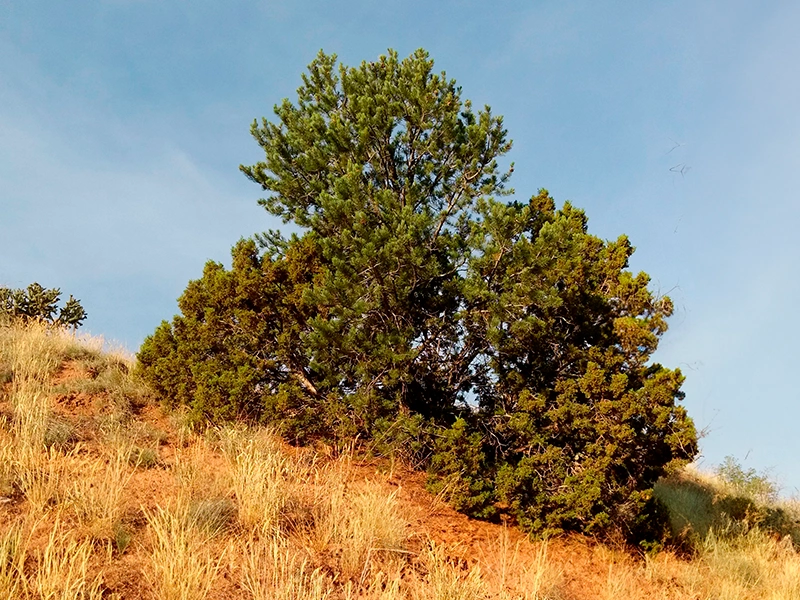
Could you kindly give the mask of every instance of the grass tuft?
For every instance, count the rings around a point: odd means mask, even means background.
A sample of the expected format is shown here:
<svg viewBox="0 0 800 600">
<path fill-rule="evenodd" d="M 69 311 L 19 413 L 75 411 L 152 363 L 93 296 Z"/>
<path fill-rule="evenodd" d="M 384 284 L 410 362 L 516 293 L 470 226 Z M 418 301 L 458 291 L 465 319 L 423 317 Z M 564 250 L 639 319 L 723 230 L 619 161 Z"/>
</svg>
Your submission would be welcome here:
<svg viewBox="0 0 800 600">
<path fill-rule="evenodd" d="M 36 568 L 30 579 L 30 586 L 41 600 L 100 600 L 102 596 L 102 575 L 90 576 L 90 565 L 94 550 L 92 542 L 88 540 L 79 541 L 69 534 L 62 531 L 62 523 L 57 520 L 49 535 L 44 549 L 36 554 Z"/>
<path fill-rule="evenodd" d="M 413 595 L 415 600 L 484 600 L 487 596 L 487 589 L 478 566 L 465 567 L 449 557 L 443 546 L 430 543 L 420 557 L 427 573 L 423 585 L 415 587 Z"/>
<path fill-rule="evenodd" d="M 157 598 L 161 600 L 202 600 L 208 596 L 220 567 L 222 556 L 215 557 L 208 543 L 210 537 L 202 532 L 202 527 L 196 527 L 195 517 L 191 513 L 188 506 L 179 502 L 170 508 L 158 507 L 153 511 L 145 511 L 145 516 L 152 539 L 152 548 L 149 577 Z"/>
<path fill-rule="evenodd" d="M 403 556 L 407 537 L 407 523 L 400 513 L 396 493 L 386 493 L 376 484 L 365 483 L 361 485 L 348 484 L 337 468 L 323 476 L 323 484 L 318 487 L 319 498 L 314 510 L 313 540 L 315 547 L 332 552 L 339 558 L 339 566 L 344 577 L 357 579 L 362 581 L 375 561 L 393 561 Z"/>
<path fill-rule="evenodd" d="M 276 440 L 271 433 L 264 431 L 251 432 L 234 429 L 222 431 L 221 438 L 222 447 L 230 468 L 231 483 L 237 503 L 239 523 L 247 530 L 257 530 L 270 535 L 278 535 L 283 524 L 285 511 L 291 500 L 292 464 L 281 450 Z"/>
<path fill-rule="evenodd" d="M 103 540 L 114 540 L 120 528 L 125 509 L 126 488 L 133 472 L 128 468 L 127 453 L 121 448 L 109 459 L 99 458 L 90 462 L 82 461 L 75 478 L 66 496 L 66 502 L 77 519 L 78 523 L 92 539 Z"/>
<path fill-rule="evenodd" d="M 23 597 L 27 584 L 24 571 L 24 566 L 26 559 L 26 549 L 21 528 L 13 527 L 0 536 L 0 598 L 10 599 Z"/>
<path fill-rule="evenodd" d="M 333 584 L 320 568 L 312 568 L 307 561 L 291 550 L 287 542 L 275 537 L 260 539 L 251 537 L 244 544 L 243 550 L 245 558 L 242 570 L 242 586 L 250 595 L 253 600 L 324 600 L 333 594 Z"/>
</svg>

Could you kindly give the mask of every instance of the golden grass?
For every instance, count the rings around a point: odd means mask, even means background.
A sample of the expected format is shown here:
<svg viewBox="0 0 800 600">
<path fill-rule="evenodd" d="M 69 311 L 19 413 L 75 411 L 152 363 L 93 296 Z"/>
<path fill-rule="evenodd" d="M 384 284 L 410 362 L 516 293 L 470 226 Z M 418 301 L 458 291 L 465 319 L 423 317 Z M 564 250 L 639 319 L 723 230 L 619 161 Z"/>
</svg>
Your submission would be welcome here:
<svg viewBox="0 0 800 600">
<path fill-rule="evenodd" d="M 10 440 L 4 446 L 3 451 L 11 454 L 7 469 L 12 471 L 11 477 L 30 504 L 33 512 L 39 513 L 52 503 L 58 500 L 67 467 L 65 454 L 54 446 L 47 446 L 47 436 L 51 413 L 50 403 L 38 372 L 33 369 L 29 369 L 24 380 L 18 380 L 16 374 L 11 395 L 11 402 L 14 414 Z M 41 363 L 40 368 L 49 368 L 49 364 Z"/>
<path fill-rule="evenodd" d="M 0 387 L 5 415 L 0 417 L 0 541 L 0 598 L 35 600 L 91 600 L 116 597 L 105 585 L 110 568 L 144 575 L 145 584 L 138 595 L 167 600 L 218 598 L 341 600 L 558 600 L 619 599 L 786 600 L 800 598 L 800 558 L 789 540 L 767 534 L 754 523 L 727 531 L 712 509 L 722 507 L 723 486 L 699 473 L 686 475 L 693 485 L 663 485 L 659 490 L 676 508 L 673 525 L 680 531 L 690 526 L 695 555 L 690 559 L 664 551 L 644 558 L 600 546 L 583 565 L 594 574 L 569 572 L 569 560 L 553 557 L 551 542 L 513 541 L 508 529 L 500 529 L 496 541 L 483 542 L 482 551 L 464 557 L 464 549 L 419 539 L 399 488 L 389 488 L 383 476 L 364 474 L 347 451 L 335 458 L 289 449 L 271 432 L 263 429 L 231 428 L 200 434 L 162 424 L 170 435 L 137 419 L 125 400 L 142 394 L 127 357 L 106 355 L 102 341 L 37 325 L 0 328 Z M 103 394 L 116 404 L 78 444 L 66 444 L 54 434 L 54 390 L 52 379 L 66 361 L 81 361 L 87 378 L 67 382 L 72 393 Z M 142 482 L 151 487 L 134 502 L 127 498 Z M 154 455 L 145 466 L 141 457 L 145 449 Z"/>
<path fill-rule="evenodd" d="M 280 449 L 277 441 L 271 433 L 263 430 L 254 432 L 232 429 L 222 431 L 221 438 L 223 451 L 229 464 L 231 483 L 237 504 L 239 522 L 247 530 L 258 530 L 264 534 L 279 535 L 285 508 L 291 502 L 294 478 L 300 474 L 296 472 L 297 464 L 290 461 Z"/>
<path fill-rule="evenodd" d="M 94 539 L 103 540 L 113 540 L 119 528 L 125 509 L 126 487 L 133 474 L 128 464 L 129 450 L 123 447 L 118 449 L 110 458 L 84 459 L 78 462 L 73 470 L 72 482 L 66 494 L 66 504 L 75 516 L 79 525 L 87 535 Z"/>
<path fill-rule="evenodd" d="M 501 536 L 486 549 L 479 562 L 483 567 L 488 586 L 499 591 L 498 595 L 501 600 L 556 600 L 562 596 L 563 571 L 557 565 L 553 564 L 548 555 L 548 541 L 540 541 L 533 556 L 527 555 L 524 559 L 520 552 L 522 540 L 512 543 L 508 527 L 504 525 Z"/>
<path fill-rule="evenodd" d="M 51 530 L 43 550 L 35 553 L 37 563 L 36 568 L 30 578 L 30 587 L 40 600 L 100 600 L 102 596 L 102 575 L 90 576 L 90 563 L 95 550 L 91 540 L 77 540 L 68 532 L 62 531 L 61 522 L 57 519 Z"/>
<path fill-rule="evenodd" d="M 690 589 L 702 595 L 716 597 L 721 600 L 756 599 L 785 600 L 800 598 L 800 561 L 789 539 L 778 540 L 755 529 L 744 535 L 731 538 L 721 538 L 711 533 L 706 539 L 699 559 L 684 565 L 681 571 L 683 580 Z"/>
<path fill-rule="evenodd" d="M 68 475 L 68 463 L 64 454 L 55 448 L 40 450 L 27 446 L 17 447 L 15 464 L 16 480 L 20 490 L 28 502 L 31 514 L 38 514 L 55 505 L 63 498 L 63 488 Z"/>
<path fill-rule="evenodd" d="M 12 599 L 22 596 L 27 584 L 24 572 L 24 567 L 26 556 L 25 541 L 20 527 L 13 527 L 0 536 L 0 599 Z"/>
<path fill-rule="evenodd" d="M 424 585 L 415 586 L 412 597 L 416 600 L 483 600 L 487 595 L 488 590 L 482 576 L 480 568 L 476 565 L 465 568 L 453 563 L 445 549 L 432 543 L 422 553 L 422 562 L 427 572 L 424 581 Z"/>
<path fill-rule="evenodd" d="M 298 552 L 292 550 L 287 540 L 274 537 L 267 539 L 259 539 L 250 537 L 240 545 L 237 542 L 237 551 L 244 553 L 244 561 L 242 567 L 242 586 L 249 593 L 253 600 L 323 600 L 331 596 L 334 590 L 333 584 L 319 567 L 315 568 L 310 565 L 307 559 L 300 556 Z"/>
<path fill-rule="evenodd" d="M 401 513 L 395 492 L 388 493 L 376 483 L 365 482 L 353 483 L 348 475 L 342 471 L 341 461 L 327 471 L 321 473 L 316 482 L 316 500 L 313 507 L 313 528 L 311 534 L 312 545 L 319 550 L 331 552 L 338 557 L 339 567 L 344 577 L 364 580 L 374 562 L 390 563 L 403 557 L 408 536 L 407 523 Z"/>
<path fill-rule="evenodd" d="M 209 543 L 209 537 L 196 527 L 188 505 L 176 501 L 171 507 L 158 507 L 153 511 L 144 511 L 152 541 L 150 568 L 148 575 L 156 597 L 160 600 L 201 600 L 208 596 L 220 567 L 222 555 L 215 557 Z"/>
</svg>

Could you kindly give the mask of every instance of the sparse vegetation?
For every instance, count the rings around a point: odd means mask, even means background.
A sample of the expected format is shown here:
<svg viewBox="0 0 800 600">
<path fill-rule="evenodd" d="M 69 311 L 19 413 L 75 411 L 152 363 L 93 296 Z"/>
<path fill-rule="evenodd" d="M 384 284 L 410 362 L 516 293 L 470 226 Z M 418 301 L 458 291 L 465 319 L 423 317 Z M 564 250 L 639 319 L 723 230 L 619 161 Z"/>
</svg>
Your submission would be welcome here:
<svg viewBox="0 0 800 600">
<path fill-rule="evenodd" d="M 239 426 L 193 432 L 180 429 L 152 405 L 144 405 L 134 376 L 121 387 L 138 398 L 130 403 L 123 426 L 107 405 L 90 403 L 92 414 L 68 412 L 60 385 L 84 385 L 64 377 L 92 379 L 98 374 L 80 366 L 80 345 L 90 349 L 93 363 L 111 368 L 120 358 L 103 354 L 97 341 L 30 323 L 1 330 L 0 363 L 15 365 L 11 379 L 0 387 L 0 446 L 3 487 L 0 509 L 0 597 L 41 600 L 120 598 L 199 599 L 241 598 L 400 600 L 587 600 L 596 598 L 693 600 L 697 598 L 788 600 L 799 596 L 800 560 L 790 539 L 756 515 L 780 509 L 796 527 L 791 505 L 763 502 L 775 498 L 763 492 L 765 476 L 728 465 L 715 476 L 685 470 L 655 488 L 670 515 L 681 514 L 685 521 L 675 530 L 690 537 L 692 546 L 675 554 L 667 547 L 645 556 L 566 537 L 533 543 L 508 527 L 472 522 L 442 506 L 399 468 L 401 477 L 358 462 L 351 451 L 322 452 L 289 448 L 269 430 Z M 47 423 L 56 414 L 80 432 L 79 440 L 67 447 L 47 444 Z M 751 506 L 742 520 L 721 517 L 720 509 L 749 489 Z M 149 468 L 130 458 L 137 443 L 162 448 L 163 458 Z"/>
<path fill-rule="evenodd" d="M 800 547 L 800 507 L 796 503 L 778 500 L 776 485 L 765 475 L 752 470 L 745 471 L 732 457 L 728 457 L 715 474 L 704 474 L 690 468 L 661 480 L 654 489 L 654 496 L 666 510 L 670 526 L 664 538 L 674 545 L 699 552 L 710 539 L 718 540 L 724 543 L 749 535 L 771 535 L 779 539 L 788 539 L 790 544 Z"/>
</svg>

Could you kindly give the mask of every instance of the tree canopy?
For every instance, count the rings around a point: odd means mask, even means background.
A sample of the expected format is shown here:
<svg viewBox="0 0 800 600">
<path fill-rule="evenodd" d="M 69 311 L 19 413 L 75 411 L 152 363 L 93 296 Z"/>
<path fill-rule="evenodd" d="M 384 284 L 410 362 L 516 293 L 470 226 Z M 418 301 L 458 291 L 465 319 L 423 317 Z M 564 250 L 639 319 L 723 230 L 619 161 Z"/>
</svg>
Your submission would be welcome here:
<svg viewBox="0 0 800 600">
<path fill-rule="evenodd" d="M 682 374 L 650 362 L 673 308 L 669 299 L 650 292 L 648 275 L 627 270 L 633 248 L 625 236 L 607 242 L 588 233 L 586 214 L 566 202 L 560 210 L 545 189 L 524 202 L 506 199 L 511 171 L 498 163 L 512 147 L 501 118 L 485 107 L 476 111 L 453 80 L 433 71 L 433 62 L 422 49 L 401 61 L 393 51 L 375 61 L 348 68 L 322 51 L 307 69 L 294 102 L 287 99 L 275 108 L 275 119 L 252 123 L 251 133 L 264 152 L 264 160 L 241 170 L 267 194 L 259 203 L 270 213 L 298 226 L 301 232 L 288 238 L 273 230 L 236 244 L 231 269 L 209 262 L 201 279 L 191 282 L 179 302 L 181 314 L 161 325 L 139 350 L 142 372 L 167 402 L 189 406 L 197 418 L 223 419 L 242 417 L 273 423 L 294 439 L 360 437 L 378 448 L 402 446 L 430 471 L 431 483 L 463 511 L 484 516 L 507 510 L 528 530 L 604 530 L 614 524 L 632 530 L 658 476 L 696 456 L 696 429 L 680 405 Z"/>
</svg>

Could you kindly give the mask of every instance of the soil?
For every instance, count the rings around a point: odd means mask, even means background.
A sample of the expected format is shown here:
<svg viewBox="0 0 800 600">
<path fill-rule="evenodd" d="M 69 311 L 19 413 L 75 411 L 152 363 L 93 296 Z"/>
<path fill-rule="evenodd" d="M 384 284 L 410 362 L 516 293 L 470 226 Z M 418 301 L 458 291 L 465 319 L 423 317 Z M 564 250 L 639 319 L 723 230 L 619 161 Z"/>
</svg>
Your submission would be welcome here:
<svg viewBox="0 0 800 600">
<path fill-rule="evenodd" d="M 516 565 L 535 565 L 541 557 L 542 541 L 530 539 L 513 526 L 476 520 L 459 513 L 425 489 L 425 473 L 402 469 L 390 469 L 389 465 L 377 461 L 354 464 L 356 477 L 379 483 L 396 494 L 409 525 L 410 552 L 417 552 L 430 543 L 445 547 L 453 562 L 467 569 L 476 565 L 488 576 L 500 577 L 510 556 Z M 152 443 L 157 451 L 159 460 L 149 468 L 137 468 L 126 487 L 128 512 L 125 535 L 117 540 L 111 561 L 103 565 L 105 587 L 118 598 L 136 600 L 152 597 L 144 569 L 148 542 L 144 514 L 165 503 L 177 488 L 173 467 L 177 451 L 192 451 L 178 433 L 171 418 L 156 405 L 146 404 L 134 408 L 133 419 L 160 433 Z M 625 548 L 610 548 L 590 538 L 579 536 L 568 536 L 547 540 L 547 560 L 556 566 L 560 574 L 559 597 L 565 600 L 587 600 L 599 598 L 614 568 L 638 574 L 643 560 Z M 81 433 L 77 452 L 101 456 L 101 440 L 91 434 L 91 424 L 111 410 L 109 399 L 103 394 L 92 395 L 81 392 L 59 392 L 54 397 L 56 415 L 74 424 Z M 64 365 L 53 379 L 54 389 L 68 389 L 71 382 L 92 378 L 94 374 L 73 361 Z M 25 499 L 16 496 L 0 500 L 0 527 L 19 519 L 25 508 Z M 663 597 L 663 588 L 637 574 L 641 598 Z M 235 586 L 230 580 L 230 572 L 223 568 L 223 579 L 213 597 L 229 598 Z M 206 477 L 222 467 L 222 458 L 208 454 Z M 10 407 L 0 393 L 0 413 L 10 415 Z M 32 540 L 34 549 L 42 545 L 44 540 Z"/>
</svg>

